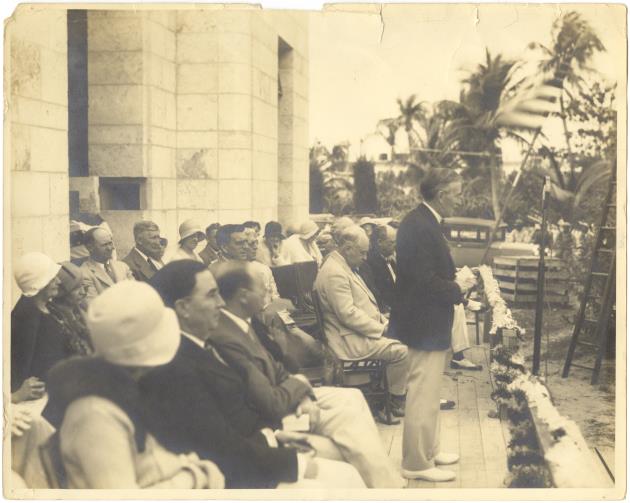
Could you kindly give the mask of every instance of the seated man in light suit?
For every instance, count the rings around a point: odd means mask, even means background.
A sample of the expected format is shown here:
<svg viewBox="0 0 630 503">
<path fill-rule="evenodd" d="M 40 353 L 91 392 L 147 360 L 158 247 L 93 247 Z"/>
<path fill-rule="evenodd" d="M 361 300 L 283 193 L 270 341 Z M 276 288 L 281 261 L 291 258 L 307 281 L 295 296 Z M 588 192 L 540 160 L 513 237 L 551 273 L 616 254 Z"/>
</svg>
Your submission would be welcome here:
<svg viewBox="0 0 630 503">
<path fill-rule="evenodd" d="M 99 227 L 88 229 L 84 236 L 84 243 L 90 254 L 89 258 L 81 265 L 81 269 L 83 276 L 83 283 L 86 293 L 86 300 L 89 302 L 99 294 L 114 284 L 127 279 L 133 280 L 134 277 L 129 267 L 126 263 L 113 259 L 114 244 L 111 234 L 106 230 Z"/>
<path fill-rule="evenodd" d="M 358 226 L 350 226 L 342 230 L 338 236 L 338 249 L 331 253 L 318 273 L 315 283 L 315 288 L 320 298 L 323 312 L 325 330 L 331 348 L 340 359 L 357 360 L 368 358 L 380 359 L 388 362 L 388 378 L 393 401 L 395 415 L 402 416 L 408 368 L 407 359 L 407 347 L 399 341 L 385 337 L 387 326 L 386 320 L 380 312 L 375 296 L 369 289 L 357 272 L 358 268 L 366 258 L 369 245 L 369 241 L 364 231 Z"/>
</svg>

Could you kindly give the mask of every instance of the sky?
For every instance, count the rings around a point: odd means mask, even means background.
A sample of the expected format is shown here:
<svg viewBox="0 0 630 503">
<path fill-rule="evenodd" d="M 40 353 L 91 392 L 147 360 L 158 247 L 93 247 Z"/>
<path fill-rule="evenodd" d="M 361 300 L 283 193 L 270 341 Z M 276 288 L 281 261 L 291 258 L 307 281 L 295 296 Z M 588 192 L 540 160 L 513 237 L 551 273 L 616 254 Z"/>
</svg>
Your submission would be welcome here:
<svg viewBox="0 0 630 503">
<path fill-rule="evenodd" d="M 329 147 L 346 139 L 356 148 L 362 138 L 375 131 L 378 120 L 397 116 L 396 99 L 416 94 L 418 99 L 431 102 L 443 99 L 458 99 L 461 79 L 484 59 L 486 46 L 492 54 L 500 53 L 509 58 L 525 58 L 533 61 L 537 57 L 526 47 L 534 40 L 550 46 L 552 21 L 566 10 L 578 10 L 592 25 L 608 50 L 594 59 L 593 66 L 612 82 L 623 81 L 626 68 L 624 21 L 625 9 L 604 4 L 586 5 L 524 5 L 456 4 L 392 5 L 383 5 L 382 24 L 380 6 L 372 6 L 369 12 L 349 12 L 348 9 L 361 9 L 361 6 L 342 6 L 333 11 L 319 12 L 310 14 L 310 111 L 309 140 L 312 145 L 317 139 Z"/>
</svg>

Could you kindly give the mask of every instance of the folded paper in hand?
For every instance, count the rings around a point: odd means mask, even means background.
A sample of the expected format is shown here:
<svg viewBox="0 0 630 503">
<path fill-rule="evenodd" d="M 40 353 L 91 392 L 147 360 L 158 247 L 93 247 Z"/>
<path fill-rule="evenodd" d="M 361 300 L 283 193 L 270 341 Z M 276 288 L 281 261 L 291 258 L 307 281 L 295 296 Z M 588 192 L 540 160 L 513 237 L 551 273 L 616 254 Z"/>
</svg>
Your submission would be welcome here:
<svg viewBox="0 0 630 503">
<path fill-rule="evenodd" d="M 305 413 L 299 416 L 293 415 L 293 414 L 286 416 L 282 419 L 282 430 L 287 431 L 308 432 L 310 428 L 310 420 L 309 415 Z"/>
</svg>

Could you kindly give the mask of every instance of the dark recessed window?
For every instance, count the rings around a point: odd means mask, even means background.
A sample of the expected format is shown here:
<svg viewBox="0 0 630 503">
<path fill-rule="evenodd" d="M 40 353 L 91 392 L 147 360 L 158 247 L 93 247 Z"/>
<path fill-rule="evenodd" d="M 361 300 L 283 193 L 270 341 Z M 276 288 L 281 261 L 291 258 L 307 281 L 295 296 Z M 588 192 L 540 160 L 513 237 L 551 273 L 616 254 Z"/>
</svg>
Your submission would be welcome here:
<svg viewBox="0 0 630 503">
<path fill-rule="evenodd" d="M 141 210 L 143 205 L 145 178 L 126 178 L 100 177 L 99 182 L 100 205 L 102 210 Z"/>
</svg>

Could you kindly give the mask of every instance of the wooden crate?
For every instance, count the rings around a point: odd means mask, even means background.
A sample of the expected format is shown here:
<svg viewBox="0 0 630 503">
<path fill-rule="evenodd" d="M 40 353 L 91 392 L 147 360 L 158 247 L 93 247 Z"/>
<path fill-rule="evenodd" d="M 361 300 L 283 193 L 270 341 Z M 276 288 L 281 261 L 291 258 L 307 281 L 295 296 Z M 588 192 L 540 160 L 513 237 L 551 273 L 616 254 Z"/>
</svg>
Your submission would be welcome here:
<svg viewBox="0 0 630 503">
<path fill-rule="evenodd" d="M 506 300 L 515 303 L 536 303 L 538 267 L 538 257 L 529 256 L 523 257 L 498 257 L 493 260 L 493 273 L 498 282 L 502 297 Z M 566 304 L 568 300 L 568 291 L 567 282 L 569 278 L 569 272 L 566 268 L 566 264 L 562 260 L 555 258 L 545 258 L 545 301 L 555 304 Z"/>
</svg>

